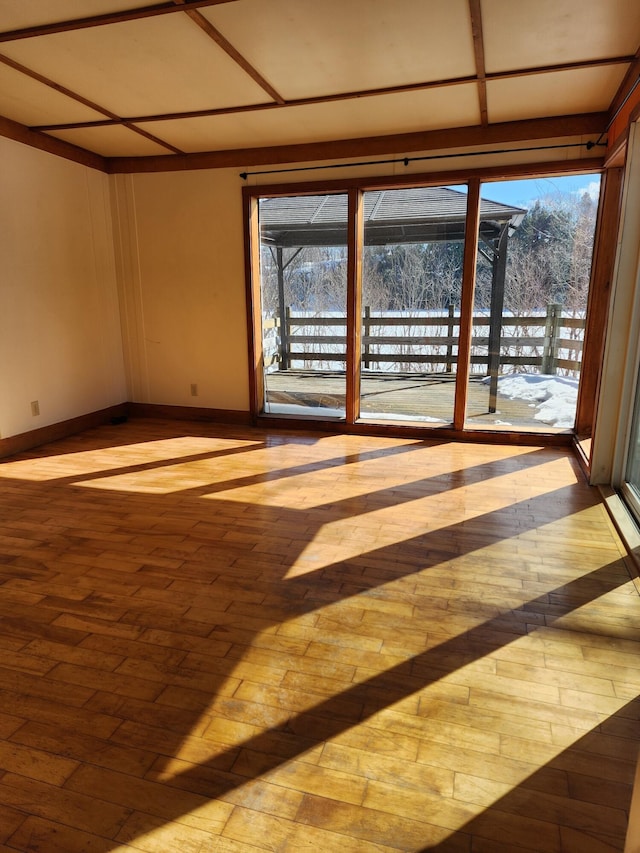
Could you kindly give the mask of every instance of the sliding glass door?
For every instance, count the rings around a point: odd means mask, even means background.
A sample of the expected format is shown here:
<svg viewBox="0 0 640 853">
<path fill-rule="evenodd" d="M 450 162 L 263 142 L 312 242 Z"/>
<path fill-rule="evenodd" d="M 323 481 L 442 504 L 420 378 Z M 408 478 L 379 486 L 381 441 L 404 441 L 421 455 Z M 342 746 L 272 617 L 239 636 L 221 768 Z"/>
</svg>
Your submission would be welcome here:
<svg viewBox="0 0 640 853">
<path fill-rule="evenodd" d="M 474 427 L 554 431 L 571 429 L 575 422 L 599 188 L 598 175 L 582 177 L 582 187 L 573 192 L 566 180 L 498 181 L 482 185 L 473 321 L 474 329 L 471 372 L 467 396 L 467 424 Z"/>
<path fill-rule="evenodd" d="M 451 424 L 453 420 L 459 329 L 459 320 L 467 197 L 467 186 L 455 186 L 372 191 L 364 194 L 364 240 L 362 286 L 362 341 L 360 387 L 360 417 L 367 420 L 391 420 Z"/>
<path fill-rule="evenodd" d="M 346 335 L 347 195 L 320 195 L 267 198 L 259 200 L 260 246 L 260 291 L 265 413 L 304 416 L 345 417 Z"/>
<path fill-rule="evenodd" d="M 636 516 L 640 519 L 640 380 L 637 386 L 635 407 L 628 447 L 627 461 L 624 480 L 626 488 L 626 497 Z"/>
<path fill-rule="evenodd" d="M 560 432 L 574 427 L 600 176 L 592 174 L 482 183 L 478 199 L 476 178 L 472 198 L 466 184 L 374 189 L 350 187 L 348 191 L 291 193 L 252 197 L 257 215 L 259 282 L 252 287 L 254 339 L 260 367 L 256 379 L 258 414 L 386 423 L 395 422 L 469 429 Z"/>
</svg>

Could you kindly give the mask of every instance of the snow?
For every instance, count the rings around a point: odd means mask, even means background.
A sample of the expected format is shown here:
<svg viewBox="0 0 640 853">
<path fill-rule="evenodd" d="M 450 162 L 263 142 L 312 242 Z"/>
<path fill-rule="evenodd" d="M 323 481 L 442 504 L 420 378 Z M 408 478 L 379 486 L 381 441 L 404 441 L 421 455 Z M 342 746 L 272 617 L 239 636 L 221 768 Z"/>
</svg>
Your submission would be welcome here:
<svg viewBox="0 0 640 853">
<path fill-rule="evenodd" d="M 578 385 L 578 379 L 550 375 L 514 373 L 498 376 L 498 394 L 504 398 L 524 401 L 535 411 L 533 415 L 534 419 L 559 429 L 572 429 L 575 419 Z M 291 404 L 271 404 L 266 405 L 266 411 L 272 414 L 312 416 L 341 419 L 345 416 L 344 410 Z M 362 412 L 362 418 L 372 420 L 405 420 L 444 423 L 437 418 L 425 416 Z M 496 420 L 495 425 L 512 426 L 510 422 L 503 420 Z M 482 381 L 486 384 L 490 383 L 490 377 L 485 377 Z"/>
<path fill-rule="evenodd" d="M 366 420 L 373 420 L 378 421 L 382 420 L 403 421 L 407 421 L 413 423 L 419 422 L 432 423 L 438 423 L 443 424 L 447 422 L 435 417 L 424 415 L 383 412 L 379 413 L 362 411 L 360 415 L 361 419 Z"/>
<path fill-rule="evenodd" d="M 536 408 L 535 419 L 558 428 L 573 428 L 575 419 L 578 385 L 578 380 L 565 377 L 537 374 L 525 374 L 517 373 L 500 376 L 498 382 L 498 393 L 503 397 L 528 401 L 531 407 Z M 487 377 L 482 381 L 488 384 L 491 377 Z"/>
<path fill-rule="evenodd" d="M 275 414 L 311 418 L 315 417 L 322 418 L 327 418 L 344 419 L 345 415 L 345 410 L 319 406 L 312 406 L 301 404 L 269 403 L 265 403 L 265 412 L 269 414 Z"/>
</svg>

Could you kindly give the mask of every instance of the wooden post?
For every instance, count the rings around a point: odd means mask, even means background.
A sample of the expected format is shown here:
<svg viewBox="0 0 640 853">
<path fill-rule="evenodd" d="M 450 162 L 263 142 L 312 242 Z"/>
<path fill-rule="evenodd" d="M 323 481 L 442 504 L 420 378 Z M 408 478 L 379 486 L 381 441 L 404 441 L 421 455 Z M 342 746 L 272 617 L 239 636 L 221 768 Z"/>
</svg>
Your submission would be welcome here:
<svg viewBox="0 0 640 853">
<path fill-rule="evenodd" d="M 290 335 L 291 333 L 291 310 L 289 306 L 286 306 L 284 310 L 284 314 L 282 334 L 282 349 L 283 357 L 280 369 L 286 370 L 291 367 Z"/>
<path fill-rule="evenodd" d="M 495 413 L 497 408 L 498 377 L 500 370 L 501 353 L 500 349 L 503 315 L 507 252 L 509 229 L 509 223 L 505 223 L 499 236 L 495 242 L 492 278 L 488 356 L 488 370 L 490 378 L 489 413 Z"/>
<path fill-rule="evenodd" d="M 620 204 L 624 175 L 624 168 L 609 168 L 604 171 L 596 231 L 591 279 L 589 291 L 577 407 L 576 431 L 579 436 L 588 436 L 592 434 L 604 347 L 613 269 L 617 246 L 617 233 L 620 216 Z"/>
<path fill-rule="evenodd" d="M 557 303 L 552 303 L 547 306 L 547 310 L 545 328 L 545 334 L 543 356 L 541 368 L 541 372 L 546 375 L 555 375 L 557 368 L 557 339 L 560 326 L 559 321 L 561 316 L 562 306 Z"/>
<path fill-rule="evenodd" d="M 362 250 L 364 230 L 363 193 L 355 187 L 348 190 L 348 214 L 347 237 L 348 252 L 347 275 L 347 325 L 346 360 L 346 423 L 353 424 L 358 420 L 360 413 L 360 392 L 362 329 L 362 292 Z"/>
<path fill-rule="evenodd" d="M 368 339 L 370 335 L 370 324 L 371 314 L 369 306 L 365 306 L 363 310 L 363 366 L 365 369 L 369 369 L 371 364 L 369 356 L 370 354 L 370 345 Z"/>
<path fill-rule="evenodd" d="M 446 352 L 446 370 L 449 374 L 452 370 L 454 362 L 452 337 L 453 339 L 454 319 L 454 315 L 455 309 L 454 305 L 450 303 L 448 309 L 447 336 L 448 340 Z"/>
<path fill-rule="evenodd" d="M 470 178 L 468 185 L 468 192 L 463 261 L 463 273 L 458 344 L 458 352 L 453 424 L 455 429 L 462 430 L 464 426 L 470 367 L 470 357 L 473 327 L 473 309 L 478 240 L 480 200 L 480 178 Z"/>
<path fill-rule="evenodd" d="M 260 232 L 258 216 L 258 199 L 245 194 L 243 214 L 245 231 L 245 275 L 247 299 L 247 323 L 249 346 L 249 383 L 251 414 L 253 421 L 264 411 L 266 400 L 264 377 L 264 356 L 262 334 L 260 265 Z"/>
<path fill-rule="evenodd" d="M 282 247 L 277 247 L 276 250 L 278 293 L 278 315 L 280 335 L 279 350 L 279 359 L 278 370 L 288 370 L 290 366 L 289 341 L 289 310 L 286 306 L 284 283 L 284 275 L 283 252 Z"/>
</svg>

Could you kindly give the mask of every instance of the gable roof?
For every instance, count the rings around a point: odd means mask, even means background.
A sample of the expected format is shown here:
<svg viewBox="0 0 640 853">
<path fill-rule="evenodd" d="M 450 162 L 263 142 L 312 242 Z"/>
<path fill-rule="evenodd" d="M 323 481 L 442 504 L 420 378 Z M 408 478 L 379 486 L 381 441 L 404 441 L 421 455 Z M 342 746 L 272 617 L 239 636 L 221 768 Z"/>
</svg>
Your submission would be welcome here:
<svg viewBox="0 0 640 853">
<path fill-rule="evenodd" d="M 464 239 L 467 203 L 467 193 L 447 187 L 420 187 L 394 190 L 375 190 L 364 193 L 364 218 L 365 244 L 416 243 Z M 344 246 L 347 238 L 347 196 L 343 194 L 325 194 L 265 198 L 260 201 L 259 214 L 262 242 L 281 247 L 324 246 Z M 481 198 L 480 205 L 481 230 L 487 239 L 495 238 L 506 224 L 517 227 L 526 213 L 525 209 Z"/>
</svg>

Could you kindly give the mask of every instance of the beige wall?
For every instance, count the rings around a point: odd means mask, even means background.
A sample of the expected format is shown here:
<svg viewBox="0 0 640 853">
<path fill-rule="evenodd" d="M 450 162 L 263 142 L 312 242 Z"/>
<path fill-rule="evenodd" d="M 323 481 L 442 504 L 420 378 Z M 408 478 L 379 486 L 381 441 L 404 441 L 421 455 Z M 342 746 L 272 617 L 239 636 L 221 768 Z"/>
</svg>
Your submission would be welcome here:
<svg viewBox="0 0 640 853">
<path fill-rule="evenodd" d="M 109 176 L 10 140 L 0 139 L 0 184 L 2 191 L 0 242 L 3 264 L 1 283 L 0 348 L 4 369 L 0 378 L 0 437 L 8 437 L 126 401 L 244 411 L 249 410 L 249 391 L 242 206 L 242 179 L 237 168 Z M 348 175 L 403 174 L 447 168 L 474 167 L 577 156 L 577 149 L 504 154 L 462 159 L 354 166 Z M 344 169 L 292 172 L 248 177 L 249 184 L 344 178 Z M 32 417 L 30 403 L 37 399 L 41 415 Z M 198 396 L 192 396 L 191 385 L 197 385 Z"/>
<path fill-rule="evenodd" d="M 0 327 L 0 437 L 7 437 L 114 405 L 126 399 L 107 177 L 101 173 L 6 139 L 0 139 L 0 257 L 2 261 Z M 30 402 L 38 400 L 41 415 L 32 417 Z"/>
<path fill-rule="evenodd" d="M 129 400 L 136 402 L 242 411 L 249 410 L 249 390 L 242 204 L 242 168 L 112 175 L 114 223 Z M 348 176 L 408 174 L 436 170 L 550 161 L 579 156 L 578 149 L 504 154 L 465 158 L 379 164 L 349 168 Z M 320 171 L 290 171 L 248 176 L 249 185 L 347 178 L 345 169 L 326 169 L 323 163 Z M 198 397 L 191 396 L 191 384 L 198 385 Z M 576 140 L 544 140 L 545 145 Z M 585 147 L 579 155 L 590 156 Z"/>
<path fill-rule="evenodd" d="M 237 170 L 206 170 L 200 171 L 113 176 L 112 181 L 123 332 L 128 375 L 129 399 L 136 402 L 247 411 L 249 407 L 241 180 Z M 191 384 L 198 385 L 198 397 L 191 396 Z"/>
</svg>

